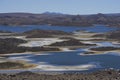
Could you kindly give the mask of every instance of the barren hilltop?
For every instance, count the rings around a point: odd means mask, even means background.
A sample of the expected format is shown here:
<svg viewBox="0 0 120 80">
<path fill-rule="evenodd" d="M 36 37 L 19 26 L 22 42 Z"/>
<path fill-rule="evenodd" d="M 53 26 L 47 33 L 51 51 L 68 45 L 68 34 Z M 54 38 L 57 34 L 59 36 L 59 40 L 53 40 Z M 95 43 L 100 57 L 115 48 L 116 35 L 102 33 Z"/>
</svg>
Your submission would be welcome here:
<svg viewBox="0 0 120 80">
<path fill-rule="evenodd" d="M 91 26 L 95 24 L 101 24 L 109 26 L 115 26 L 120 27 L 120 13 L 110 14 L 103 14 L 101 13 L 89 15 L 70 15 L 66 14 L 52 13 L 44 13 L 40 14 L 24 13 L 0 13 L 0 25 L 50 25 L 65 26 Z"/>
</svg>

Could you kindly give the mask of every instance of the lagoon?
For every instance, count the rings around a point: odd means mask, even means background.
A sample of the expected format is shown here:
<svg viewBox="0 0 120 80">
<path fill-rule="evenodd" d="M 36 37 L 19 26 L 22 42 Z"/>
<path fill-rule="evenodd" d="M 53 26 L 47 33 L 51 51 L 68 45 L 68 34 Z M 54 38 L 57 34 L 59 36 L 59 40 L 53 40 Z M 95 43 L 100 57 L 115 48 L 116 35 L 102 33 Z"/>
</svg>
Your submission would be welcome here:
<svg viewBox="0 0 120 80">
<path fill-rule="evenodd" d="M 78 49 L 69 51 L 55 52 L 41 52 L 36 54 L 33 52 L 30 54 L 18 54 L 10 55 L 6 58 L 12 60 L 21 60 L 26 61 L 30 63 L 34 63 L 39 65 L 38 66 L 32 69 L 28 69 L 31 71 L 64 71 L 62 72 L 69 71 L 88 71 L 93 71 L 102 69 L 106 69 L 111 68 L 120 69 L 120 63 L 119 65 L 120 57 L 119 52 L 115 53 L 116 52 L 108 52 L 107 54 L 91 55 L 79 55 L 82 54 L 87 51 L 85 50 L 88 48 L 80 48 Z M 0 30 L 16 32 L 22 32 L 31 30 L 35 29 L 50 30 L 59 30 L 67 32 L 70 32 L 81 31 L 81 30 L 89 32 L 94 32 L 101 33 L 113 31 L 117 30 L 119 28 L 113 27 L 109 27 L 102 25 L 97 25 L 89 27 L 81 27 L 61 26 L 57 26 L 41 25 L 37 25 L 19 26 L 2 26 L 1 24 L 0 29 Z M 102 46 L 116 46 L 109 42 L 99 42 L 96 44 L 100 44 Z M 11 70 L 13 72 L 17 70 Z M 1 70 L 1 71 L 6 72 L 6 69 L 5 71 Z M 10 71 L 8 70 L 7 70 L 8 72 Z M 21 69 L 20 71 L 22 71 Z"/>
<path fill-rule="evenodd" d="M 111 53 L 96 55 L 79 55 L 86 51 L 83 49 L 78 49 L 80 50 L 72 51 L 59 52 L 55 52 L 39 53 L 41 54 L 40 56 L 38 52 L 36 55 L 35 53 L 31 54 L 27 54 L 15 55 L 11 55 L 7 58 L 13 60 L 24 60 L 29 62 L 32 63 L 38 64 L 38 66 L 36 68 L 32 69 L 31 68 L 31 72 L 33 70 L 39 71 L 37 70 L 42 71 L 64 71 L 62 72 L 69 71 L 93 71 L 103 69 L 107 69 L 111 68 L 118 69 L 120 68 L 119 60 L 120 62 L 120 55 L 119 55 L 120 53 Z M 42 55 L 43 53 L 45 55 Z"/>
</svg>

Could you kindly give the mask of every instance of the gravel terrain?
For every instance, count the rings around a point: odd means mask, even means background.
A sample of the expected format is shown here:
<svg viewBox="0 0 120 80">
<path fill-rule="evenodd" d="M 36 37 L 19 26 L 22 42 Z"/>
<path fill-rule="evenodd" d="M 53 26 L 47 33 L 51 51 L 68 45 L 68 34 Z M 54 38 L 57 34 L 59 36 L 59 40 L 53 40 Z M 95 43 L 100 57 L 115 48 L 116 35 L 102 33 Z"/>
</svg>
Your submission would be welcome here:
<svg viewBox="0 0 120 80">
<path fill-rule="evenodd" d="M 63 73 L 59 74 L 47 73 L 48 74 L 42 73 L 33 73 L 28 71 L 14 74 L 0 74 L 0 80 L 120 80 L 120 71 L 118 70 L 102 70 L 104 71 L 100 71 L 88 73 Z"/>
</svg>

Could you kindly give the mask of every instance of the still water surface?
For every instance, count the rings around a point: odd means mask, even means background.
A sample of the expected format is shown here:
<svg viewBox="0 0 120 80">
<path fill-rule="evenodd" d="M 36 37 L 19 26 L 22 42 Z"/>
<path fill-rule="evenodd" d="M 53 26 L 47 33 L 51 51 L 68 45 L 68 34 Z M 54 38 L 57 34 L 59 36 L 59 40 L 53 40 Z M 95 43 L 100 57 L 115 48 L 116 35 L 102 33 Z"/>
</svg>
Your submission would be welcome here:
<svg viewBox="0 0 120 80">
<path fill-rule="evenodd" d="M 56 52 L 43 53 L 43 55 L 30 54 L 12 55 L 8 57 L 8 59 L 21 60 L 25 60 L 31 63 L 35 63 L 39 65 L 36 69 L 33 70 L 39 71 L 37 70 L 44 71 L 76 71 L 92 71 L 102 69 L 111 68 L 120 69 L 120 53 L 114 53 L 112 52 L 107 54 L 95 55 L 79 55 L 85 52 L 85 49 L 78 49 L 74 51 Z M 67 32 L 73 32 L 77 30 L 83 30 L 93 32 L 107 32 L 116 30 L 117 28 L 108 27 L 101 25 L 97 25 L 93 27 L 65 27 L 57 26 L 39 25 L 30 25 L 28 26 L 19 26 L 15 27 L 11 26 L 0 26 L 0 30 L 10 31 L 15 32 L 22 32 L 35 29 L 52 30 L 59 30 Z M 108 42 L 102 42 L 98 44 L 101 44 L 103 46 L 109 45 L 107 46 L 113 46 L 113 44 Z"/>
</svg>

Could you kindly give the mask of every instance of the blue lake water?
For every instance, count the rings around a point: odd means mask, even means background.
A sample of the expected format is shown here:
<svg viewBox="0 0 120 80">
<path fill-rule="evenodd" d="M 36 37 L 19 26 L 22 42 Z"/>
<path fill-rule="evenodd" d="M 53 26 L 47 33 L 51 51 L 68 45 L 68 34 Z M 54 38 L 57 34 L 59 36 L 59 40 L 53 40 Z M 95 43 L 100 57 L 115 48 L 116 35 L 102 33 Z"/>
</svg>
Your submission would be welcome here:
<svg viewBox="0 0 120 80">
<path fill-rule="evenodd" d="M 67 32 L 71 32 L 79 30 L 83 30 L 93 32 L 107 32 L 117 30 L 118 28 L 113 27 L 109 27 L 102 25 L 97 25 L 89 27 L 83 27 L 69 26 L 56 26 L 42 25 L 34 25 L 20 26 L 8 26 L 0 25 L 0 30 L 8 31 L 17 32 L 24 32 L 30 30 L 36 29 L 49 30 L 58 30 Z"/>
<path fill-rule="evenodd" d="M 79 55 L 85 52 L 85 50 L 83 49 L 79 49 L 75 51 L 60 52 L 56 52 L 42 53 L 47 55 L 26 54 L 16 55 L 12 55 L 9 57 L 7 58 L 11 59 L 16 60 L 14 59 L 19 60 L 19 59 L 24 60 L 28 60 L 28 62 L 33 63 L 35 63 L 41 66 L 42 66 L 44 67 L 39 69 L 41 69 L 45 68 L 46 69 L 46 66 L 48 66 L 47 68 L 51 68 L 53 69 L 57 67 L 58 66 L 61 70 L 64 66 L 67 69 L 71 68 L 72 65 L 72 68 L 76 69 L 81 68 L 83 68 L 84 67 L 80 65 L 83 65 L 87 68 L 86 66 L 90 66 L 90 69 L 87 70 L 87 71 L 103 69 L 110 68 L 120 69 L 120 55 L 117 54 L 120 54 L 120 53 L 113 53 L 97 55 Z M 35 26 L 37 25 L 21 26 L 2 26 L 1 24 L 0 29 L 1 30 L 16 32 L 22 32 L 35 29 L 52 30 L 59 30 L 67 32 L 71 32 L 75 31 L 82 30 L 93 32 L 107 32 L 116 30 L 119 28 L 107 27 L 103 25 L 96 25 L 92 27 L 73 27 L 57 26 L 40 25 Z M 104 45 L 113 46 L 111 43 L 107 42 L 100 42 L 100 44 Z M 45 66 L 43 66 L 43 64 L 47 65 Z M 77 70 L 75 71 L 80 71 L 78 70 Z M 63 67 L 61 67 L 62 65 Z M 83 70 L 84 72 L 84 69 Z"/>
<path fill-rule="evenodd" d="M 18 61 L 20 58 L 18 57 L 22 57 L 23 61 L 24 59 L 31 60 L 28 62 L 32 63 L 30 62 L 35 63 L 41 65 L 40 62 L 41 64 L 41 62 L 49 64 L 47 66 L 51 65 L 56 66 L 75 66 L 87 64 L 91 64 L 92 66 L 92 64 L 96 65 L 95 69 L 94 67 L 87 70 L 88 71 L 93 71 L 102 69 L 106 69 L 110 68 L 119 69 L 120 67 L 120 55 L 114 55 L 114 53 L 103 54 L 99 55 L 79 55 L 84 52 L 85 52 L 85 51 L 81 49 L 81 50 L 79 49 L 78 51 L 74 51 L 60 52 L 49 52 L 49 54 L 47 53 L 42 53 L 44 54 L 48 54 L 46 55 L 42 55 L 30 54 L 14 55 L 10 56 L 11 60 L 12 58 L 15 59 L 15 57 Z M 81 70 L 79 71 L 83 71 L 85 70 Z M 115 53 L 118 54 L 120 53 Z M 78 71 L 80 70 L 75 70 Z"/>
</svg>

